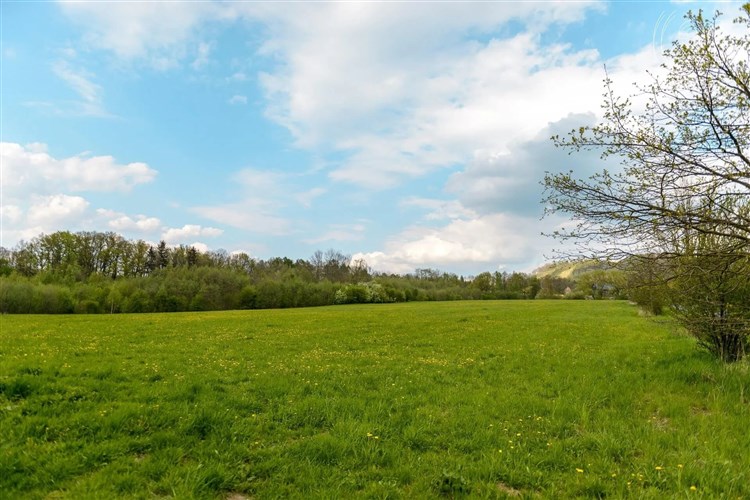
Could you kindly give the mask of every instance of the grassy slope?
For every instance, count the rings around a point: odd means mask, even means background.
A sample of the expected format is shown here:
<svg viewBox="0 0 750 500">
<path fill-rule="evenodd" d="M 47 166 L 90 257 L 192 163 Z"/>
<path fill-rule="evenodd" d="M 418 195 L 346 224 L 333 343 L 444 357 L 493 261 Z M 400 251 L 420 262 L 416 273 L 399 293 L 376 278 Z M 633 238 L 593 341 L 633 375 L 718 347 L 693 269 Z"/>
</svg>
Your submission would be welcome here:
<svg viewBox="0 0 750 500">
<path fill-rule="evenodd" d="M 592 260 L 568 261 L 548 263 L 542 266 L 534 271 L 533 274 L 540 278 L 548 277 L 570 279 L 575 281 L 582 275 L 592 271 L 601 270 L 606 270 L 609 268 L 606 264 Z"/>
<path fill-rule="evenodd" d="M 666 326 L 639 317 L 630 305 L 612 302 L 505 302 L 419 303 L 275 311 L 103 316 L 5 316 L 0 319 L 0 497 L 109 498 L 119 496 L 235 497 L 398 497 L 539 495 L 545 497 L 598 496 L 750 496 L 750 409 L 745 392 L 750 385 L 749 365 L 722 366 L 696 351 L 691 340 L 675 334 Z"/>
</svg>

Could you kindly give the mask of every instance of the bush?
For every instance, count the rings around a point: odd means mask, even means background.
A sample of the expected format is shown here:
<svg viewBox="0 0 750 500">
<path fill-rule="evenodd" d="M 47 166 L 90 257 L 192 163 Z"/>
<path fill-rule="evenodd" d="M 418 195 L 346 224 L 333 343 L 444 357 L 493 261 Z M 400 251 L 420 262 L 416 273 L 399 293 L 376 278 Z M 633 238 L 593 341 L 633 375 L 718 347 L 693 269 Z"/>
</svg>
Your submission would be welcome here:
<svg viewBox="0 0 750 500">
<path fill-rule="evenodd" d="M 102 312 L 100 305 L 95 301 L 87 299 L 81 301 L 76 304 L 74 311 L 79 314 L 97 314 Z"/>
<path fill-rule="evenodd" d="M 334 299 L 335 304 L 373 303 L 395 302 L 395 298 L 399 296 L 395 289 L 388 290 L 379 283 L 371 282 L 366 283 L 352 284 L 343 287 L 336 291 Z"/>
<path fill-rule="evenodd" d="M 249 285 L 244 287 L 241 291 L 239 300 L 241 309 L 255 309 L 257 306 L 258 295 L 258 291 L 253 285 Z"/>
</svg>

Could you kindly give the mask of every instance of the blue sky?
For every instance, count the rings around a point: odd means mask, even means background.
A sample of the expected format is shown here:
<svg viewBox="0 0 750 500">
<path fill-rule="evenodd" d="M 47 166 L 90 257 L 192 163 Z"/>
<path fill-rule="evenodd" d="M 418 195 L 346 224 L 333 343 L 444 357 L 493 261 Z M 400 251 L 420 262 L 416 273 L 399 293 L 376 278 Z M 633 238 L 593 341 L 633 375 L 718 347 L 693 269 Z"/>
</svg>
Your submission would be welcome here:
<svg viewBox="0 0 750 500">
<path fill-rule="evenodd" d="M 58 230 L 115 231 L 129 238 L 246 252 L 255 257 L 308 258 L 315 250 L 333 248 L 367 261 L 375 270 L 405 272 L 426 266 L 463 274 L 500 270 L 531 270 L 551 257 L 557 243 L 540 235 L 564 223 L 563 219 L 542 218 L 540 181 L 545 171 L 573 170 L 582 175 L 601 167 L 594 155 L 572 157 L 552 147 L 547 137 L 598 119 L 604 64 L 623 94 L 658 66 L 660 53 L 685 27 L 682 15 L 689 9 L 721 10 L 731 19 L 740 3 L 631 2 L 20 2 L 2 1 L 2 245 L 11 249 L 18 241 Z"/>
</svg>

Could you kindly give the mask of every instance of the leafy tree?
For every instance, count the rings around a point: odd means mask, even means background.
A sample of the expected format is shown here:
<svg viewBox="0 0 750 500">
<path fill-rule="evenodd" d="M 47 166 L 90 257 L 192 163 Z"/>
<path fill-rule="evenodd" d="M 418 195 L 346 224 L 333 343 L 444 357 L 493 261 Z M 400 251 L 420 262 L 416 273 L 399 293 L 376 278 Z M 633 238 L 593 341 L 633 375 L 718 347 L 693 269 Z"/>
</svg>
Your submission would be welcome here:
<svg viewBox="0 0 750 500">
<path fill-rule="evenodd" d="M 744 301 L 746 280 L 727 282 L 732 272 L 746 273 L 750 238 L 750 50 L 750 4 L 745 4 L 735 23 L 745 30 L 739 35 L 725 34 L 718 25 L 719 13 L 709 18 L 689 12 L 686 17 L 695 33 L 686 43 L 676 42 L 665 53 L 664 76 L 653 76 L 636 97 L 622 99 L 613 92 L 611 79 L 605 79 L 604 119 L 601 124 L 572 131 L 567 137 L 552 137 L 555 144 L 573 151 L 597 150 L 605 157 L 621 158 L 623 169 L 617 172 L 602 171 L 585 180 L 568 173 L 545 175 L 547 211 L 570 214 L 577 224 L 570 229 L 558 232 L 555 236 L 579 242 L 590 256 L 615 260 L 632 255 L 661 262 L 662 278 L 676 293 L 670 294 L 673 307 L 685 327 L 722 359 L 730 361 L 743 357 L 748 342 L 750 301 Z M 716 270 L 706 281 L 698 271 L 703 268 Z M 634 99 L 645 98 L 645 108 L 636 108 Z"/>
<path fill-rule="evenodd" d="M 619 296 L 622 290 L 626 285 L 626 278 L 624 272 L 616 269 L 602 270 L 604 269 L 597 269 L 585 273 L 579 276 L 576 283 L 576 290 L 596 299 L 607 298 L 615 298 Z"/>
<path fill-rule="evenodd" d="M 483 272 L 474 277 L 471 283 L 471 286 L 483 292 L 487 292 L 491 291 L 494 287 L 494 280 L 492 274 L 488 272 Z"/>
<path fill-rule="evenodd" d="M 169 264 L 170 260 L 170 252 L 164 240 L 159 242 L 156 252 L 156 266 L 158 269 L 162 269 L 166 268 Z"/>
</svg>

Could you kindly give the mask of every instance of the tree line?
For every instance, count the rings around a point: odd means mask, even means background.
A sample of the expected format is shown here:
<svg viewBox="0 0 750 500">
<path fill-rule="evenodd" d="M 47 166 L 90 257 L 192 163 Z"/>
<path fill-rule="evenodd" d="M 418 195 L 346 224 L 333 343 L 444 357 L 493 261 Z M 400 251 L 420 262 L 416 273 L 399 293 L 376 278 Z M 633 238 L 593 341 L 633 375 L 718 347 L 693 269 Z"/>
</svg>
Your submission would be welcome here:
<svg viewBox="0 0 750 500">
<path fill-rule="evenodd" d="M 527 273 L 482 273 L 472 279 L 432 269 L 418 269 L 413 273 L 402 275 L 373 272 L 364 261 L 352 261 L 350 257 L 336 250 L 317 251 L 308 259 L 292 260 L 288 258 L 255 259 L 244 253 L 229 253 L 223 250 L 203 252 L 192 246 L 169 246 L 163 241 L 153 246 L 141 240 L 128 240 L 114 232 L 59 232 L 41 235 L 10 249 L 0 248 L 0 313 L 117 313 L 162 312 L 301 307 L 353 303 L 493 299 L 525 299 L 561 295 L 573 283 L 557 278 L 539 278 Z"/>
</svg>

